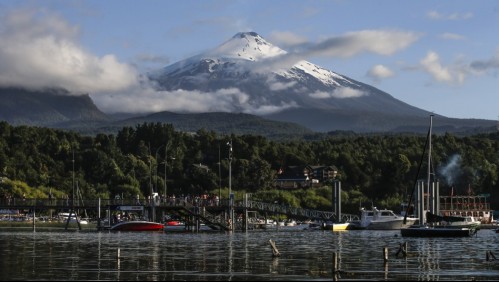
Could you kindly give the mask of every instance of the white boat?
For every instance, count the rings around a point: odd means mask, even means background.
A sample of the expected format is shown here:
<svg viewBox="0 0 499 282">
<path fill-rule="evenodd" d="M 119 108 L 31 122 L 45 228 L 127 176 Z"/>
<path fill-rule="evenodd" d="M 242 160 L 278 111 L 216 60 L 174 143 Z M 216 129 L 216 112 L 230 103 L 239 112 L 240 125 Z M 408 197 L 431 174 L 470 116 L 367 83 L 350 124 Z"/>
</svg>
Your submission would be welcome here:
<svg viewBox="0 0 499 282">
<path fill-rule="evenodd" d="M 469 237 L 475 235 L 478 229 L 476 225 L 469 225 L 464 218 L 457 218 L 454 223 L 450 216 L 446 217 L 438 216 L 431 212 L 428 211 L 432 210 L 431 205 L 425 206 L 423 186 L 418 186 L 418 193 L 420 212 L 419 211 L 420 221 L 419 225 L 414 225 L 407 228 L 400 228 L 402 237 Z M 427 183 L 426 187 L 430 192 L 430 187 L 432 186 L 431 175 L 435 175 L 431 173 L 431 162 L 432 144 L 431 140 L 432 132 L 432 121 L 433 115 L 430 115 L 430 125 L 427 138 L 428 151 L 427 172 Z M 446 222 L 441 221 L 442 218 L 447 218 Z M 425 209 L 427 212 L 425 217 L 424 214 Z M 416 187 L 414 184 L 413 194 Z M 439 214 L 439 211 L 434 212 Z M 426 203 L 429 204 L 430 200 Z M 438 184 L 436 189 L 438 190 Z"/>
<path fill-rule="evenodd" d="M 427 212 L 426 216 L 428 224 L 429 223 L 437 224 L 442 226 L 460 228 L 469 228 L 480 229 L 481 225 L 481 221 L 472 216 L 447 216 L 435 215 L 429 212 Z"/>
<path fill-rule="evenodd" d="M 70 223 L 76 223 L 78 218 L 79 223 L 82 224 L 88 224 L 88 221 L 84 219 L 81 218 L 74 213 L 71 213 L 71 217 L 69 220 Z M 63 222 L 67 222 L 69 217 L 70 213 L 68 213 L 62 212 L 58 214 L 59 218 L 59 220 Z"/>
<path fill-rule="evenodd" d="M 384 209 L 379 210 L 375 207 L 371 210 L 361 209 L 360 229 L 383 230 L 397 230 L 403 228 L 408 227 L 412 225 L 416 222 L 417 218 L 411 217 L 407 217 L 405 224 L 404 221 L 404 216 L 395 214 L 392 210 Z"/>
</svg>

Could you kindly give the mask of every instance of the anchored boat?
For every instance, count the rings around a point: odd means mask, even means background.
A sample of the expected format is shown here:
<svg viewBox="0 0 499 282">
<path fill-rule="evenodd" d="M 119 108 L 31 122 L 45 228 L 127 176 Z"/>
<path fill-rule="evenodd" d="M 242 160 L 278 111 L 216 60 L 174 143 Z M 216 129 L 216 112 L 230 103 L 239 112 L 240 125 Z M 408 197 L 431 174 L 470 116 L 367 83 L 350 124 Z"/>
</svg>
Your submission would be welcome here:
<svg viewBox="0 0 499 282">
<path fill-rule="evenodd" d="M 478 228 L 472 227 L 468 227 L 454 226 L 447 224 L 444 225 L 439 222 L 432 222 L 432 218 L 430 215 L 438 213 L 439 199 L 438 194 L 438 183 L 431 183 L 431 144 L 432 122 L 433 115 L 430 115 L 430 125 L 425 146 L 421 160 L 422 161 L 427 146 L 428 144 L 427 179 L 426 192 L 425 194 L 423 181 L 418 183 L 417 200 L 419 219 L 420 224 L 401 229 L 401 235 L 404 237 L 468 237 L 476 234 Z M 409 204 L 411 203 L 416 185 L 414 185 L 413 191 Z M 429 215 L 425 215 L 424 211 L 430 212 Z"/>
</svg>

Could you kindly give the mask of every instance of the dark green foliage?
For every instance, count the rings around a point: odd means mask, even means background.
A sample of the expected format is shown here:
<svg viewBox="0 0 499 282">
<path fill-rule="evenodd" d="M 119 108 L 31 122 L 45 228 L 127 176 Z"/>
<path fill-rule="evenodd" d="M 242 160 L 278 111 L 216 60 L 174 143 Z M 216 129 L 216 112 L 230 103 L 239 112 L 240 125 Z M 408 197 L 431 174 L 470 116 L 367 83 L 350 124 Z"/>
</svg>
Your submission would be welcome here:
<svg viewBox="0 0 499 282">
<path fill-rule="evenodd" d="M 229 182 L 229 166 L 232 173 L 232 191 L 253 193 L 266 201 L 276 201 L 293 206 L 331 210 L 332 182 L 321 183 L 322 187 L 287 191 L 278 191 L 273 185 L 277 170 L 290 166 L 315 165 L 334 165 L 339 169 L 337 178 L 342 182 L 344 211 L 356 212 L 360 206 L 374 205 L 397 209 L 400 202 L 406 199 L 412 188 L 425 142 L 425 135 L 374 135 L 340 134 L 313 141 L 297 140 L 273 141 L 259 135 L 239 135 L 221 136 L 212 131 L 200 130 L 195 133 L 177 132 L 171 124 L 155 123 L 146 123 L 131 127 L 124 127 L 115 135 L 99 134 L 95 136 L 84 136 L 73 132 L 44 128 L 21 126 L 13 126 L 0 121 L 0 175 L 4 181 L 0 183 L 0 197 L 10 195 L 19 197 L 21 192 L 44 197 L 49 189 L 61 195 L 72 195 L 74 182 L 86 198 L 112 198 L 116 195 L 132 198 L 138 194 L 143 198 L 154 192 L 180 195 L 223 192 L 222 197 L 227 197 Z M 449 134 L 433 136 L 433 169 L 440 181 L 441 195 L 447 194 L 452 185 L 456 194 L 466 194 L 470 186 L 474 194 L 487 193 L 492 195 L 493 204 L 499 203 L 499 133 L 460 137 Z M 226 143 L 231 140 L 233 145 L 233 159 L 229 164 L 229 148 Z M 456 166 L 450 166 L 454 159 Z M 426 178 L 422 173 L 418 178 Z M 448 171 L 441 170 L 450 167 Z"/>
</svg>

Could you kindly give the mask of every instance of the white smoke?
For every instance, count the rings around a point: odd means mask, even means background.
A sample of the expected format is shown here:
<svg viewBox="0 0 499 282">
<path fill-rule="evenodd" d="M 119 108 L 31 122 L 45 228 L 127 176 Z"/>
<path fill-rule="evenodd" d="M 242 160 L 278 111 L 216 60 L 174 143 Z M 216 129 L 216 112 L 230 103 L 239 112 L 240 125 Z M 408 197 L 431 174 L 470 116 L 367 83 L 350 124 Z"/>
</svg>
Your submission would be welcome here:
<svg viewBox="0 0 499 282">
<path fill-rule="evenodd" d="M 445 178 L 446 182 L 449 186 L 453 185 L 456 178 L 461 174 L 461 170 L 460 166 L 461 156 L 458 154 L 456 154 L 452 156 L 451 155 L 450 159 L 446 165 L 439 169 L 439 173 Z"/>
</svg>

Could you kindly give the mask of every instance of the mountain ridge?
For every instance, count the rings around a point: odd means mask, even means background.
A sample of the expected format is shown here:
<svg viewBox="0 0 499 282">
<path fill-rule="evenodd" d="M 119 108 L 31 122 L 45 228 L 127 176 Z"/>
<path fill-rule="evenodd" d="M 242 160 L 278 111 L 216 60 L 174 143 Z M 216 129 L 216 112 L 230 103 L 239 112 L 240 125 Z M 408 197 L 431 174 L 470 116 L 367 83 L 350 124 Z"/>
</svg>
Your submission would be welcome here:
<svg viewBox="0 0 499 282">
<path fill-rule="evenodd" d="M 23 124 L 73 129 L 88 132 L 116 132 L 120 126 L 129 126 L 134 123 L 153 122 L 171 123 L 180 130 L 194 132 L 202 128 L 227 133 L 231 130 L 240 134 L 258 134 L 267 135 L 304 134 L 343 131 L 360 133 L 387 132 L 426 132 L 428 125 L 428 115 L 434 114 L 440 126 L 434 128 L 434 132 L 472 132 L 496 127 L 496 121 L 480 119 L 464 119 L 450 118 L 418 108 L 396 99 L 389 94 L 372 86 L 300 59 L 296 55 L 271 44 L 254 32 L 241 32 L 212 50 L 171 64 L 147 75 L 155 84 L 158 90 L 192 90 L 206 95 L 221 90 L 226 90 L 232 103 L 230 110 L 224 113 L 216 107 L 209 112 L 191 112 L 187 110 L 175 113 L 166 111 L 136 114 L 129 113 L 107 114 L 99 110 L 88 94 L 78 95 L 62 89 L 27 90 L 20 88 L 0 88 L 0 119 L 16 125 Z"/>
</svg>

